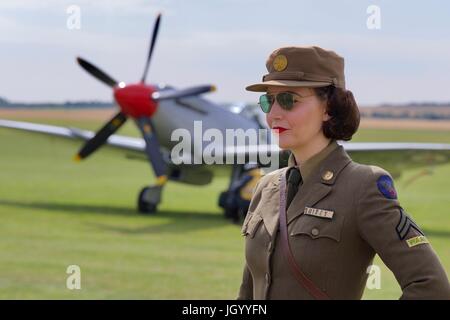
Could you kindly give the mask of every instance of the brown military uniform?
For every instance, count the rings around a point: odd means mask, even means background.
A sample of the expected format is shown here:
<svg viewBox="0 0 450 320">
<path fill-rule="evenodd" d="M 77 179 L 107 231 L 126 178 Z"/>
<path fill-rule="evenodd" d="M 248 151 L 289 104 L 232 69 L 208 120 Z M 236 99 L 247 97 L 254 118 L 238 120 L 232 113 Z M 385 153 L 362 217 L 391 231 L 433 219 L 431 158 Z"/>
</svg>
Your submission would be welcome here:
<svg viewBox="0 0 450 320">
<path fill-rule="evenodd" d="M 367 269 L 372 262 L 375 254 L 379 255 L 388 268 L 392 270 L 403 292 L 401 299 L 450 299 L 450 285 L 441 263 L 419 228 L 402 209 L 395 193 L 389 173 L 378 167 L 354 163 L 344 150 L 333 139 L 328 146 L 299 166 L 303 182 L 287 210 L 289 241 L 295 260 L 306 276 L 332 299 L 361 299 L 368 276 Z M 287 168 L 280 169 L 263 177 L 256 187 L 247 216 L 242 227 L 242 233 L 245 237 L 245 254 L 246 262 L 238 299 L 312 299 L 308 292 L 295 279 L 281 249 L 279 226 L 279 177 L 296 164 L 292 154 Z"/>
</svg>

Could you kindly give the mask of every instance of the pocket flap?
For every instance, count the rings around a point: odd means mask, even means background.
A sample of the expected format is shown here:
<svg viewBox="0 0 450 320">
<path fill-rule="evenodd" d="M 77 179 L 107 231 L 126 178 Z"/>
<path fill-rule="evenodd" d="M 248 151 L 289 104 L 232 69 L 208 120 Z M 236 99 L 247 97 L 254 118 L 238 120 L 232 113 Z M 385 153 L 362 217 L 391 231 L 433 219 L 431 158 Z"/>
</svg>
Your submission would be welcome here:
<svg viewBox="0 0 450 320">
<path fill-rule="evenodd" d="M 261 216 L 253 213 L 249 218 L 244 221 L 244 224 L 241 230 L 241 234 L 245 236 L 249 235 L 252 239 L 254 235 L 260 222 L 263 220 Z"/>
<path fill-rule="evenodd" d="M 334 215 L 331 220 L 313 216 L 302 214 L 289 225 L 289 231 L 291 236 L 306 235 L 313 239 L 324 238 L 329 238 L 338 242 L 340 241 L 342 228 L 344 219 L 344 216 L 340 215 Z"/>
</svg>

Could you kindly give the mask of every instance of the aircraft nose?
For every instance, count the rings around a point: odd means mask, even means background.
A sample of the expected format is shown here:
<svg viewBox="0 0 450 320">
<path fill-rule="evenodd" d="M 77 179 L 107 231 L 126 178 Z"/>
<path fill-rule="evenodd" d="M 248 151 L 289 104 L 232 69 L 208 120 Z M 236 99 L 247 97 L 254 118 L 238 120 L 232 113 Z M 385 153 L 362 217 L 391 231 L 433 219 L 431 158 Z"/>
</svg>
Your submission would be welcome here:
<svg viewBox="0 0 450 320">
<path fill-rule="evenodd" d="M 157 102 L 151 99 L 151 94 L 155 91 L 152 87 L 145 85 L 138 84 L 136 85 L 126 85 L 123 83 L 119 83 L 119 85 L 114 88 L 114 97 L 116 101 L 119 105 L 124 113 L 135 118 L 144 117 L 142 116 L 150 117 L 156 112 L 157 108 Z"/>
</svg>

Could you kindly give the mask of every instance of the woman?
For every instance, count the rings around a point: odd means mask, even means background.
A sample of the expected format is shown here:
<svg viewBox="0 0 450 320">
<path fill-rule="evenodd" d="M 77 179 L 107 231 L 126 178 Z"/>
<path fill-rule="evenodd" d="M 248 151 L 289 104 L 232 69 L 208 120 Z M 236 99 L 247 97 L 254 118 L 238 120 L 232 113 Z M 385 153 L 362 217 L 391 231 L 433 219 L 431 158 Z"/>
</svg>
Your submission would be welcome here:
<svg viewBox="0 0 450 320">
<path fill-rule="evenodd" d="M 242 230 L 246 244 L 246 263 L 238 299 L 361 299 L 368 276 L 368 269 L 377 253 L 394 274 L 403 292 L 401 299 L 450 299 L 450 287 L 445 271 L 423 233 L 400 205 L 390 173 L 379 167 L 354 163 L 336 140 L 350 140 L 359 125 L 359 111 L 353 96 L 345 87 L 343 58 L 332 51 L 313 46 L 280 48 L 272 53 L 266 63 L 268 74 L 263 77 L 263 82 L 247 87 L 248 91 L 267 92 L 260 97 L 260 106 L 266 114 L 268 126 L 278 133 L 280 148 L 291 150 L 288 167 L 277 170 L 265 176 L 258 182 Z"/>
</svg>

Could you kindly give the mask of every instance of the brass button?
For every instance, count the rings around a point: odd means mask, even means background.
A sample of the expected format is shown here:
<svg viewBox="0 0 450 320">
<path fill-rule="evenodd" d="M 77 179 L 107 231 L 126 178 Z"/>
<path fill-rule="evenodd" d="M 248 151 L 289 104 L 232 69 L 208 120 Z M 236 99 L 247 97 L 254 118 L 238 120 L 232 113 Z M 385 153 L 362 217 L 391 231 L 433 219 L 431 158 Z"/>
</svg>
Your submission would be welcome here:
<svg viewBox="0 0 450 320">
<path fill-rule="evenodd" d="M 311 232 L 312 235 L 315 236 L 319 235 L 319 230 L 317 228 L 313 228 Z"/>
<path fill-rule="evenodd" d="M 322 176 L 323 179 L 327 181 L 331 180 L 332 179 L 334 175 L 332 171 L 328 170 L 324 172 Z"/>
</svg>

